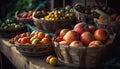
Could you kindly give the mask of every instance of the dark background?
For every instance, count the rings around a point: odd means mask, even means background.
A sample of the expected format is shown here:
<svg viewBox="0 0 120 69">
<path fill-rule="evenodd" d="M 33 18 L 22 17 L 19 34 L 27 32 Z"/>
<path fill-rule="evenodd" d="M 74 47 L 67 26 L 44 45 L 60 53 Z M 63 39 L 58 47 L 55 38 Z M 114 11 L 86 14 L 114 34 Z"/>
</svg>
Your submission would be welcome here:
<svg viewBox="0 0 120 69">
<path fill-rule="evenodd" d="M 16 4 L 18 0 L 0 0 L 0 19 L 1 19 L 5 18 L 8 14 L 9 13 L 16 12 L 14 11 L 18 9 L 15 8 L 17 8 Z M 95 0 L 69 0 L 65 0 L 66 5 L 70 5 L 73 6 L 77 3 L 80 3 L 84 5 L 84 2 L 86 1 L 88 6 L 89 5 L 91 4 L 92 5 L 96 5 Z M 46 3 L 46 8 L 47 8 L 51 9 L 51 5 L 54 4 L 54 8 L 58 8 L 64 6 L 62 5 L 63 1 L 62 3 L 63 0 L 54 0 L 54 3 L 52 3 L 52 0 L 46 0 L 47 4 Z M 117 13 L 120 13 L 120 4 L 119 0 L 108 0 L 108 4 L 107 5 L 112 8 L 116 10 Z M 104 5 L 106 0 L 96 0 L 100 5 Z M 35 2 L 35 4 L 33 3 L 35 6 L 36 4 Z M 41 1 L 43 0 L 38 0 Z"/>
</svg>

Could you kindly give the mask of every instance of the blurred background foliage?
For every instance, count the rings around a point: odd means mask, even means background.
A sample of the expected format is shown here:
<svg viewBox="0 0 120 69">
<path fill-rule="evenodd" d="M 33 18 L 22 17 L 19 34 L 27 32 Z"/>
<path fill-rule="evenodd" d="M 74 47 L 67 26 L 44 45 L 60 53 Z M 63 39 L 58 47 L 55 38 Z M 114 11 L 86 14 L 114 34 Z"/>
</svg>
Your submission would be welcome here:
<svg viewBox="0 0 120 69">
<path fill-rule="evenodd" d="M 40 9 L 47 8 L 48 8 L 47 3 L 48 5 L 48 0 L 5 0 L 1 2 L 0 3 L 0 19 L 4 20 L 4 19 L 13 17 L 16 11 L 19 10 L 34 10 L 39 6 Z"/>
</svg>

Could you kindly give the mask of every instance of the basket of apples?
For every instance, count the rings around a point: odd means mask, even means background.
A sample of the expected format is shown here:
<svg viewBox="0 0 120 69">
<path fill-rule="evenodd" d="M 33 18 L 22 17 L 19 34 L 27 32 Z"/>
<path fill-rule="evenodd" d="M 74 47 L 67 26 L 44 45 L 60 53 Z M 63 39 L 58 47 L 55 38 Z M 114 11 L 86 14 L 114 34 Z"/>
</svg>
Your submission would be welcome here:
<svg viewBox="0 0 120 69">
<path fill-rule="evenodd" d="M 24 55 L 29 56 L 40 56 L 52 54 L 54 51 L 53 42 L 52 44 L 51 38 L 52 38 L 50 34 L 45 33 L 41 31 L 32 31 L 34 32 L 29 33 L 31 32 L 23 33 L 22 34 L 15 36 L 17 37 L 10 39 L 12 40 L 9 40 L 10 43 L 14 43 L 15 44 L 18 51 Z"/>
<path fill-rule="evenodd" d="M 15 18 L 20 22 L 28 23 L 33 24 L 32 16 L 33 12 L 32 10 L 28 11 L 23 10 L 19 10 L 15 12 Z"/>
<path fill-rule="evenodd" d="M 103 29 L 97 29 L 95 26 L 91 25 L 87 25 L 86 23 L 82 22 L 77 24 L 76 24 L 72 30 L 67 29 L 63 29 L 56 32 L 54 38 L 54 45 L 55 51 L 60 62 L 61 62 L 67 65 L 75 67 L 86 68 L 91 68 L 96 66 L 100 64 L 107 52 L 107 48 L 109 48 L 112 43 L 115 36 L 116 35 L 109 35 L 107 31 Z"/>
<path fill-rule="evenodd" d="M 47 12 L 49 13 L 45 16 L 41 18 L 38 18 L 34 16 L 34 15 L 33 13 L 33 18 L 35 26 L 41 30 L 47 32 L 54 32 L 58 30 L 58 29 L 67 28 L 71 28 L 72 23 L 73 19 L 73 14 L 71 13 L 67 13 L 63 12 L 58 9 L 54 10 L 50 11 L 52 12 Z"/>
</svg>

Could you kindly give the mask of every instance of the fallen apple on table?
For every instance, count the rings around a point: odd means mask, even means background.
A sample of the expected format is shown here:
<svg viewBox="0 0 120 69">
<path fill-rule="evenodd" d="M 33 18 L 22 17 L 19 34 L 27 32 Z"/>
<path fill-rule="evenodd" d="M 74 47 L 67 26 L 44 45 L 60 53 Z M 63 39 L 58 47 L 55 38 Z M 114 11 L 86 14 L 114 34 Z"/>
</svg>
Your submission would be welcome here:
<svg viewBox="0 0 120 69">
<path fill-rule="evenodd" d="M 57 57 L 55 57 L 51 55 L 50 55 L 46 58 L 46 62 L 49 63 L 49 64 L 54 66 L 58 64 L 58 60 Z"/>
</svg>

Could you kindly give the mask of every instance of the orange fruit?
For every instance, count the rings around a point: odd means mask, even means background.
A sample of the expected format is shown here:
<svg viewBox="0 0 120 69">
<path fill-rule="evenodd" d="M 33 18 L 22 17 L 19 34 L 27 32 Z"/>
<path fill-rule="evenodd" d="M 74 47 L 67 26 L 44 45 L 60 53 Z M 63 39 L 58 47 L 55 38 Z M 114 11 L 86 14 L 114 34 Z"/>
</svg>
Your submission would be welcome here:
<svg viewBox="0 0 120 69">
<path fill-rule="evenodd" d="M 48 38 L 44 37 L 40 42 L 43 44 L 48 44 L 50 41 Z"/>
<path fill-rule="evenodd" d="M 41 39 L 45 37 L 45 34 L 43 32 L 39 32 L 37 35 L 38 38 Z"/>
</svg>

